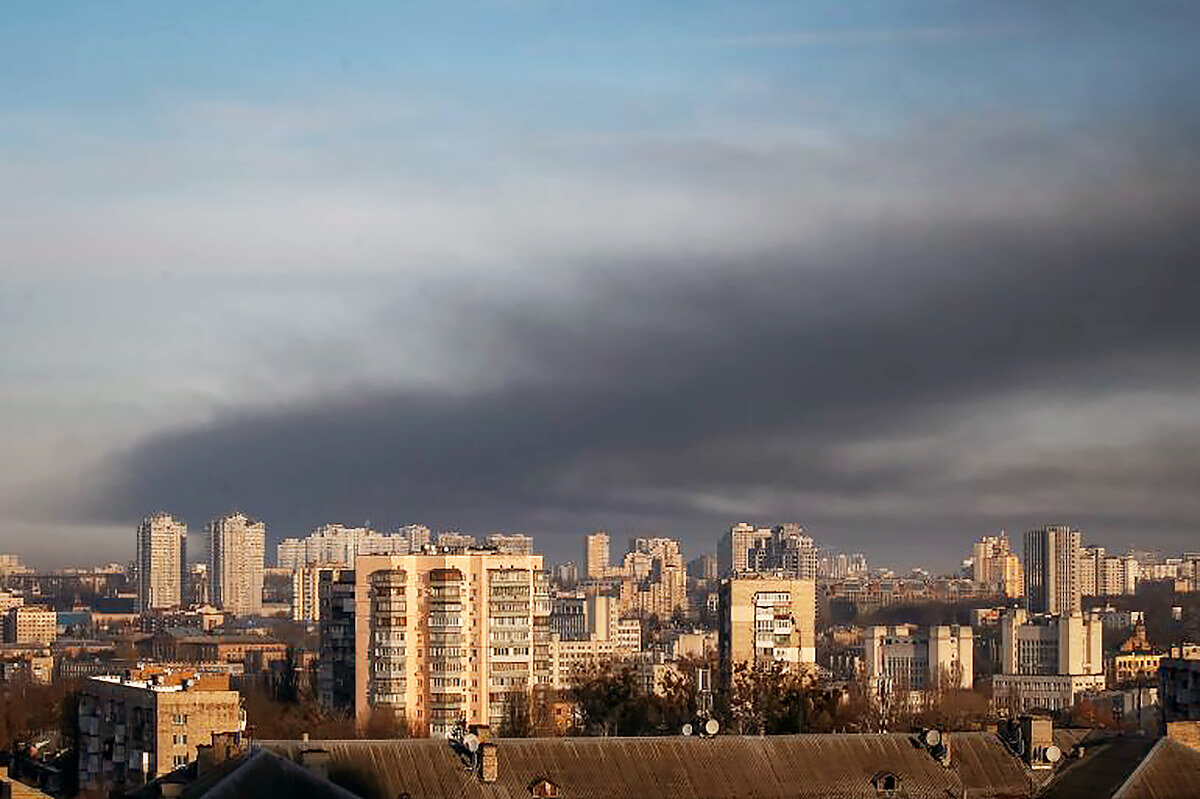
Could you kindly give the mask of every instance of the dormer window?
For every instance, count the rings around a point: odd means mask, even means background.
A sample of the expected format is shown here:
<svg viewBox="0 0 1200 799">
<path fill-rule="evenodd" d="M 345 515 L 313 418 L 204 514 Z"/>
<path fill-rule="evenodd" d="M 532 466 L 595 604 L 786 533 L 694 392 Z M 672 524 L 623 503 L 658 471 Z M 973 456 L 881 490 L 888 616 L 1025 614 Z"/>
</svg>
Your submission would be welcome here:
<svg viewBox="0 0 1200 799">
<path fill-rule="evenodd" d="M 559 786 L 550 780 L 545 778 L 539 778 L 529 785 L 530 795 L 536 799 L 560 799 L 561 796 Z"/>
<path fill-rule="evenodd" d="M 900 778 L 892 772 L 886 771 L 880 771 L 873 776 L 871 781 L 875 789 L 877 796 L 887 798 L 899 796 Z"/>
</svg>

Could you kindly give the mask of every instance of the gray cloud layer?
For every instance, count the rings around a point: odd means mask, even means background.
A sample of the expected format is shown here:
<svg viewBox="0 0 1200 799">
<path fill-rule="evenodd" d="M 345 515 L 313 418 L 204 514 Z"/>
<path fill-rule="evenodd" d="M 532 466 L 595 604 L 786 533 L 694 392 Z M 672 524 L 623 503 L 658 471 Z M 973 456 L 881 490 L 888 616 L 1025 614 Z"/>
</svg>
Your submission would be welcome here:
<svg viewBox="0 0 1200 799">
<path fill-rule="evenodd" d="M 540 535 L 552 556 L 570 555 L 584 529 L 662 530 L 709 549 L 723 526 L 743 518 L 800 520 L 824 542 L 945 567 L 983 530 L 1061 519 L 1080 523 L 1099 541 L 1189 547 L 1200 507 L 1191 488 L 1200 474 L 1200 412 L 1194 402 L 1200 359 L 1200 247 L 1197 140 L 1179 129 L 1097 143 L 1041 134 L 967 130 L 860 151 L 855 158 L 825 159 L 818 175 L 808 163 L 716 150 L 675 150 L 672 164 L 644 150 L 622 155 L 624 168 L 685 175 L 698 192 L 697 214 L 713 192 L 759 205 L 775 235 L 760 249 L 747 244 L 705 256 L 680 240 L 673 259 L 669 228 L 651 254 L 567 252 L 571 274 L 552 290 L 525 282 L 510 290 L 454 283 L 434 292 L 444 358 L 475 362 L 474 381 L 443 388 L 349 384 L 281 406 L 225 414 L 210 424 L 156 433 L 106 461 L 77 510 L 81 516 L 119 522 L 163 506 L 196 521 L 234 505 L 262 516 L 282 535 L 325 521 L 373 519 L 381 525 L 416 520 L 472 530 L 525 529 Z M 384 317 L 374 335 L 401 345 L 406 333 Z"/>
</svg>

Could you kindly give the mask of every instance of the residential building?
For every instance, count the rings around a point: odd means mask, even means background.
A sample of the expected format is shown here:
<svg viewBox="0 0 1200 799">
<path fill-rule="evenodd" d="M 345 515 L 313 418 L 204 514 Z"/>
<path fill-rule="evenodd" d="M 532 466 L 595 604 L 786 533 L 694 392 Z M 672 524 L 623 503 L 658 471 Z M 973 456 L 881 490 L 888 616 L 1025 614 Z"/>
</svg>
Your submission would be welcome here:
<svg viewBox="0 0 1200 799">
<path fill-rule="evenodd" d="M 688 576 L 694 580 L 706 582 L 715 581 L 718 576 L 718 570 L 717 559 L 714 555 L 705 553 L 688 562 L 687 567 Z"/>
<path fill-rule="evenodd" d="M 568 595 L 566 596 L 555 596 L 551 601 L 551 610 L 549 620 L 549 627 L 552 634 L 557 634 L 562 641 L 579 641 L 588 639 L 587 601 L 585 596 L 579 595 Z"/>
<path fill-rule="evenodd" d="M 237 512 L 213 521 L 206 526 L 209 543 L 209 572 L 211 579 L 212 604 L 226 612 L 235 615 L 256 615 L 262 613 L 266 527 L 264 522 L 251 520 L 243 513 Z"/>
<path fill-rule="evenodd" d="M 8 609 L 5 619 L 5 642 L 15 644 L 51 644 L 57 637 L 57 613 L 53 610 L 46 608 L 22 605 Z"/>
<path fill-rule="evenodd" d="M 915 696 L 918 692 L 948 690 L 970 690 L 973 685 L 973 631 L 971 627 L 955 625 L 940 625 L 923 630 L 914 624 L 868 626 L 863 637 L 864 675 L 876 696 L 896 696 L 910 692 Z"/>
<path fill-rule="evenodd" d="M 1009 539 L 1003 531 L 1000 536 L 984 536 L 973 546 L 973 579 L 976 584 L 996 595 L 1012 598 L 1020 597 L 1024 589 L 1023 580 L 1023 572 L 1020 560 L 1016 554 L 1011 551 Z"/>
<path fill-rule="evenodd" d="M 1200 644 L 1174 645 L 1160 662 L 1158 673 L 1158 692 L 1164 723 L 1200 721 Z"/>
<path fill-rule="evenodd" d="M 340 524 L 327 524 L 316 527 L 307 537 L 283 539 L 276 547 L 276 562 L 279 567 L 292 570 L 303 567 L 335 566 L 340 567 L 350 567 L 358 555 L 406 554 L 419 550 L 428 543 L 431 535 L 429 529 L 423 525 L 407 525 L 393 535 L 381 534 L 366 526 L 350 527 Z"/>
<path fill-rule="evenodd" d="M 136 541 L 136 556 L 138 587 L 137 608 L 138 613 L 154 610 L 177 608 L 183 604 L 183 590 L 187 569 L 187 524 L 166 513 L 160 513 L 144 518 L 137 530 Z"/>
<path fill-rule="evenodd" d="M 463 717 L 470 723 L 498 725 L 513 694 L 523 697 L 536 685 L 550 685 L 549 592 L 541 555 L 512 555 L 489 550 L 470 550 L 398 556 L 359 556 L 353 572 L 322 580 L 322 656 L 331 658 L 320 677 L 322 695 L 336 702 L 339 687 L 352 683 L 353 711 L 361 724 L 375 711 L 387 712 L 434 734 L 445 734 Z M 346 660 L 348 617 L 353 617 L 353 660 Z M 326 617 L 326 591 L 332 604 L 341 596 L 341 607 Z M 346 591 L 343 585 L 351 580 L 352 590 Z"/>
<path fill-rule="evenodd" d="M 78 713 L 80 734 L 78 763 L 80 788 L 96 790 L 106 786 L 134 788 L 195 760 L 198 746 L 211 744 L 213 734 L 243 730 L 245 725 L 238 692 L 229 688 L 229 676 L 152 668 L 139 669 L 126 676 L 103 676 L 87 678 L 81 690 Z"/>
<path fill-rule="evenodd" d="M 718 545 L 718 562 L 719 574 L 723 577 L 745 573 L 750 570 L 751 552 L 770 541 L 772 534 L 772 529 L 768 527 L 756 527 L 748 523 L 743 522 L 733 525 L 724 535 Z"/>
<path fill-rule="evenodd" d="M 326 566 L 303 566 L 295 569 L 292 573 L 292 594 L 291 617 L 294 621 L 311 622 L 319 622 L 321 618 L 320 587 L 322 575 L 339 573 L 346 570 L 346 567 Z"/>
<path fill-rule="evenodd" d="M 317 693 L 320 703 L 327 708 L 353 709 L 355 705 L 356 673 L 356 591 L 355 572 L 351 569 L 327 569 L 317 573 L 319 602 L 320 646 Z"/>
<path fill-rule="evenodd" d="M 622 615 L 655 616 L 664 619 L 670 618 L 678 612 L 684 613 L 688 610 L 687 577 L 680 544 L 677 540 L 663 537 L 634 538 L 620 570 L 620 611 Z"/>
<path fill-rule="evenodd" d="M 1006 611 L 1000 622 L 1001 632 L 1000 672 L 993 677 L 993 695 L 996 705 L 1018 713 L 1036 709 L 1061 710 L 1070 708 L 1081 693 L 1106 688 L 1102 645 L 1103 627 L 1099 614 L 1044 615 L 1032 617 L 1023 608 Z"/>
<path fill-rule="evenodd" d="M 21 574 L 29 574 L 33 573 L 33 569 L 29 568 L 21 561 L 19 556 L 15 554 L 4 553 L 0 555 L 0 577 L 4 577 Z"/>
<path fill-rule="evenodd" d="M 759 577 L 729 578 L 723 582 L 720 591 L 719 630 L 719 649 L 723 671 L 728 678 L 736 665 L 780 662 L 793 669 L 816 662 L 815 637 L 815 582 L 811 580 Z"/>
<path fill-rule="evenodd" d="M 1032 614 L 1070 615 L 1081 611 L 1081 596 L 1079 576 L 1081 532 L 1066 526 L 1048 526 L 1043 528 L 1028 531 L 1025 536 L 1024 572 L 1026 608 Z"/>
<path fill-rule="evenodd" d="M 609 534 L 605 531 L 601 530 L 586 536 L 585 541 L 584 561 L 585 565 L 585 576 L 589 579 L 602 579 L 609 576 L 609 569 L 611 560 L 610 541 Z"/>
<path fill-rule="evenodd" d="M 512 554 L 529 555 L 534 553 L 534 538 L 528 534 L 512 533 L 508 534 L 496 532 L 485 537 L 485 546 L 489 547 L 506 554 Z"/>
</svg>

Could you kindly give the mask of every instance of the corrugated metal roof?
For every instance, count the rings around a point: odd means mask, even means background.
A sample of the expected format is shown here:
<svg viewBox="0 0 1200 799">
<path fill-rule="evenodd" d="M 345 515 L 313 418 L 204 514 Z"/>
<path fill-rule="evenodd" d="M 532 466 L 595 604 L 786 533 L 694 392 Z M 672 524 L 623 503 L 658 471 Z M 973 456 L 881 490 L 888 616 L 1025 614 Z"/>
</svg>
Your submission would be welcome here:
<svg viewBox="0 0 1200 799">
<path fill-rule="evenodd" d="M 330 777 L 369 799 L 394 799 L 404 793 L 414 799 L 530 799 L 530 785 L 543 778 L 558 785 L 563 799 L 730 799 L 875 798 L 874 774 L 888 771 L 900 778 L 900 796 L 909 797 L 970 797 L 1032 796 L 1034 790 L 1027 772 L 993 733 L 951 733 L 951 765 L 945 768 L 907 734 L 808 735 L 755 737 L 721 736 L 711 739 L 677 737 L 504 739 L 499 742 L 499 780 L 483 784 L 445 740 L 260 742 L 264 746 L 294 758 L 302 746 L 330 751 Z"/>
<path fill-rule="evenodd" d="M 1172 739 L 1162 738 L 1115 795 L 1115 799 L 1194 799 L 1200 796 L 1200 753 Z"/>
</svg>

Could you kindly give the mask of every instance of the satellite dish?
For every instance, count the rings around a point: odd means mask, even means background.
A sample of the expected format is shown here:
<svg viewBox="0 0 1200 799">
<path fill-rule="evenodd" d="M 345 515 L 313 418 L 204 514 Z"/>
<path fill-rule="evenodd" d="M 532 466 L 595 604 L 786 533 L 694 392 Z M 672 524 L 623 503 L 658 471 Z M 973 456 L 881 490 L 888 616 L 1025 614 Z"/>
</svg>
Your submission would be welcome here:
<svg viewBox="0 0 1200 799">
<path fill-rule="evenodd" d="M 682 736 L 691 736 L 693 733 L 693 725 L 690 723 L 685 723 L 682 728 Z"/>
<path fill-rule="evenodd" d="M 704 725 L 704 730 L 707 735 L 713 736 L 718 733 L 720 726 L 718 720 L 709 718 Z"/>
<path fill-rule="evenodd" d="M 941 735 L 939 731 L 935 729 L 928 729 L 923 734 L 923 740 L 926 746 L 933 747 L 938 745 L 941 741 Z"/>
<path fill-rule="evenodd" d="M 471 752 L 474 753 L 478 751 L 480 744 L 480 740 L 476 734 L 469 734 L 464 737 L 463 742 L 464 746 Z"/>
<path fill-rule="evenodd" d="M 1043 755 L 1045 760 L 1050 763 L 1056 763 L 1061 759 L 1062 755 L 1060 748 L 1055 745 L 1050 745 L 1044 750 Z"/>
</svg>

